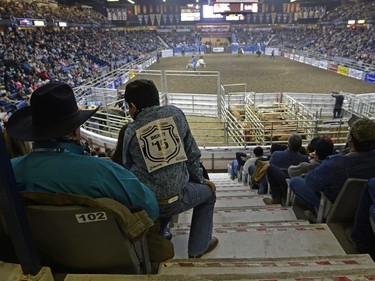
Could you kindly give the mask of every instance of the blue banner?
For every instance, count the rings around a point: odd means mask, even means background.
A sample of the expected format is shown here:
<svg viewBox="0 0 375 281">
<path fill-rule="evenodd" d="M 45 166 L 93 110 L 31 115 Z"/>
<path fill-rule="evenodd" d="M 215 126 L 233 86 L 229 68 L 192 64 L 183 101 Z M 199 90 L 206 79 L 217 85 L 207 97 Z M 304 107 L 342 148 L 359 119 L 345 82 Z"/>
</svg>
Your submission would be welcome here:
<svg viewBox="0 0 375 281">
<path fill-rule="evenodd" d="M 364 79 L 364 81 L 369 82 L 375 84 L 375 74 L 371 73 L 367 73 Z"/>
</svg>

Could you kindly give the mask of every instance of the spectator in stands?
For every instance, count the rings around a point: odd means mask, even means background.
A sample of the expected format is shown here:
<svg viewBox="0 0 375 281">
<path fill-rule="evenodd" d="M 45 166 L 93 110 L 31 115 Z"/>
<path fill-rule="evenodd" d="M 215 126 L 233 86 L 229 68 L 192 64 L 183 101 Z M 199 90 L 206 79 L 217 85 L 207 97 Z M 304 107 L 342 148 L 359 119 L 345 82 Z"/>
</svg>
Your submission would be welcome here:
<svg viewBox="0 0 375 281">
<path fill-rule="evenodd" d="M 18 140 L 13 139 L 9 134 L 8 134 L 6 129 L 3 129 L 3 134 L 8 154 L 10 158 L 20 157 L 21 156 L 25 155 L 31 151 L 31 146 L 30 142 Z"/>
<path fill-rule="evenodd" d="M 258 194 L 266 194 L 268 191 L 268 180 L 266 174 L 266 172 L 261 178 L 258 183 L 255 182 L 253 177 L 257 174 L 262 176 L 263 172 L 262 171 L 265 167 L 262 167 L 263 165 L 258 166 L 256 161 L 255 163 L 250 165 L 248 169 L 249 171 L 249 177 L 250 175 L 252 180 L 251 187 L 252 188 L 258 189 Z M 265 157 L 261 156 L 259 160 L 268 162 L 269 165 L 269 160 L 275 150 L 276 151 L 283 151 L 287 148 L 285 145 L 277 143 L 273 143 L 270 148 L 270 155 L 269 155 Z M 267 169 L 269 167 L 266 165 Z"/>
<path fill-rule="evenodd" d="M 231 162 L 231 178 L 233 181 L 236 177 L 237 179 L 238 172 L 240 171 L 241 167 L 243 167 L 247 160 L 250 156 L 249 154 L 242 152 L 236 152 L 236 159 Z"/>
<path fill-rule="evenodd" d="M 287 145 L 278 143 L 272 143 L 272 144 L 270 148 L 270 155 L 268 156 L 268 160 L 269 160 L 274 152 L 279 151 L 285 151 L 287 149 Z"/>
<path fill-rule="evenodd" d="M 268 205 L 273 204 L 281 204 L 282 200 L 286 195 L 287 187 L 286 178 L 288 178 L 287 171 L 290 165 L 297 165 L 303 162 L 308 162 L 308 158 L 307 155 L 304 155 L 299 152 L 302 145 L 302 138 L 300 134 L 294 133 L 289 136 L 288 141 L 288 148 L 283 151 L 277 151 L 273 153 L 270 159 L 269 164 L 270 164 L 267 171 L 267 176 L 270 187 L 272 199 L 270 198 L 263 198 L 264 202 Z"/>
<path fill-rule="evenodd" d="M 371 225 L 369 217 L 370 217 L 369 211 L 371 206 L 375 204 L 375 177 L 369 180 L 365 185 L 360 197 L 351 236 L 351 239 L 356 246 L 357 250 L 361 253 L 366 253 L 370 254 L 373 259 L 375 259 L 375 237 L 374 232 Z"/>
<path fill-rule="evenodd" d="M 335 98 L 335 102 L 333 112 L 333 118 L 341 118 L 342 112 L 342 108 L 343 102 L 345 98 L 342 92 L 333 92 L 332 91 L 331 96 Z"/>
<path fill-rule="evenodd" d="M 375 122 L 367 118 L 362 118 L 353 123 L 348 135 L 348 143 L 350 152 L 345 155 L 338 154 L 330 156 L 325 160 L 319 166 L 308 172 L 304 178 L 300 177 L 295 177 L 291 179 L 290 186 L 296 195 L 311 211 L 316 213 L 319 207 L 320 197 L 320 192 L 323 192 L 331 202 L 334 202 L 346 179 L 351 178 L 355 178 L 368 179 L 374 177 L 375 161 Z"/>
<path fill-rule="evenodd" d="M 290 178 L 298 176 L 305 174 L 310 170 L 320 165 L 323 160 L 334 153 L 334 146 L 332 140 L 328 138 L 322 137 L 323 138 L 318 138 L 317 143 L 313 144 L 317 138 L 314 138 L 310 143 L 310 147 L 314 147 L 313 151 L 309 153 L 309 162 L 302 162 L 297 165 L 293 165 L 289 166 L 288 171 L 288 175 Z"/>
<path fill-rule="evenodd" d="M 123 146 L 124 134 L 126 129 L 128 125 L 128 123 L 124 125 L 123 125 L 119 132 L 116 146 L 114 151 L 111 157 L 112 161 L 113 161 L 120 165 L 123 165 L 123 161 L 122 157 L 123 153 Z"/>
<path fill-rule="evenodd" d="M 123 155 L 124 166 L 132 171 L 138 178 L 155 192 L 159 205 L 161 218 L 169 218 L 194 207 L 188 245 L 188 254 L 190 258 L 198 258 L 216 248 L 219 239 L 212 236 L 213 218 L 213 212 L 216 200 L 216 187 L 214 183 L 204 178 L 200 166 L 200 151 L 192 135 L 184 113 L 174 105 L 160 106 L 159 93 L 154 83 L 149 80 L 142 79 L 132 81 L 126 86 L 125 95 L 125 100 L 128 105 L 130 114 L 134 120 L 125 131 Z"/>
<path fill-rule="evenodd" d="M 80 125 L 90 118 L 97 110 L 79 110 L 75 99 L 73 90 L 67 84 L 59 83 L 49 83 L 35 90 L 31 98 L 31 106 L 18 110 L 8 120 L 6 128 L 10 136 L 18 140 L 33 141 L 32 152 L 22 157 L 11 159 L 18 187 L 23 191 L 35 191 L 52 193 L 63 192 L 84 195 L 94 198 L 106 197 L 111 198 L 125 205 L 130 209 L 139 208 L 144 209 L 152 220 L 157 220 L 159 210 L 155 195 L 149 188 L 138 180 L 134 174 L 114 162 L 96 157 L 91 157 L 84 155 L 85 146 L 81 144 L 80 131 Z"/>
<path fill-rule="evenodd" d="M 250 166 L 255 164 L 255 161 L 262 157 L 264 152 L 263 153 L 263 148 L 259 146 L 258 146 L 253 149 L 253 151 L 254 157 L 251 157 L 247 159 L 243 166 L 243 170 L 247 176 L 249 173 L 249 168 Z"/>
</svg>

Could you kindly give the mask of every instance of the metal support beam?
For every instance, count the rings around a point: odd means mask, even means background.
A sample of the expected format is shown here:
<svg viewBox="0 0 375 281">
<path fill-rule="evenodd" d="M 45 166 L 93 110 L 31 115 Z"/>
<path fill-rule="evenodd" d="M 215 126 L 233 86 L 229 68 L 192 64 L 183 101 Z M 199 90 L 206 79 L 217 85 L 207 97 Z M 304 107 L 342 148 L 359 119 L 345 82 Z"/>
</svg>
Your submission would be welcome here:
<svg viewBox="0 0 375 281">
<path fill-rule="evenodd" d="M 24 274 L 36 275 L 41 269 L 41 265 L 31 233 L 24 208 L 16 182 L 14 174 L 9 157 L 7 153 L 4 137 L 2 132 L 0 129 L 0 209 L 3 211 L 9 233 L 13 243 L 19 263 L 20 263 L 22 270 Z"/>
</svg>

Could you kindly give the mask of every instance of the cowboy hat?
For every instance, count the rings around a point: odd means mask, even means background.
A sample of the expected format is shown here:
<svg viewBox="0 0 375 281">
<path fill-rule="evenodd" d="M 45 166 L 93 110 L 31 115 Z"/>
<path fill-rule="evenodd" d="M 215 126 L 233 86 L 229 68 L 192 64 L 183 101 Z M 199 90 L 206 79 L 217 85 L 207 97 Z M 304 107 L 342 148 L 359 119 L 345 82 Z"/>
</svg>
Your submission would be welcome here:
<svg viewBox="0 0 375 281">
<path fill-rule="evenodd" d="M 51 82 L 40 87 L 32 93 L 30 101 L 30 106 L 20 109 L 13 113 L 6 125 L 6 129 L 9 135 L 15 139 L 29 141 L 49 140 L 64 136 L 76 129 L 92 116 L 98 109 L 92 110 L 80 110 L 77 105 L 73 90 L 68 84 L 63 83 Z"/>
</svg>

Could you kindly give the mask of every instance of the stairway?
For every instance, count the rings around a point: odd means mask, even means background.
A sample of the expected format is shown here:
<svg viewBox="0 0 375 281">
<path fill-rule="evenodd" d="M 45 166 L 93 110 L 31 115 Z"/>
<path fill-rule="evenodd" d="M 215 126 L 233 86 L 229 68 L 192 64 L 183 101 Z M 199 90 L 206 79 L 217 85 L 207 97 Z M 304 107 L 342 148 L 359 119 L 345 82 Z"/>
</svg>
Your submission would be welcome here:
<svg viewBox="0 0 375 281">
<path fill-rule="evenodd" d="M 198 260 L 187 259 L 187 243 L 192 210 L 181 214 L 171 230 L 174 236 L 172 240 L 175 246 L 175 258 L 162 264 L 159 271 L 159 275 L 185 275 L 194 276 L 209 275 L 210 280 L 218 279 L 222 280 L 257 279 L 293 279 L 302 277 L 307 278 L 329 278 L 329 276 L 345 276 L 349 279 L 371 278 L 375 273 L 375 264 L 368 255 L 347 255 L 326 224 L 312 224 L 304 220 L 297 220 L 291 208 L 278 205 L 264 205 L 262 198 L 270 195 L 258 195 L 256 190 L 252 190 L 241 182 L 230 180 L 227 173 L 210 174 L 210 178 L 217 185 L 217 200 L 214 215 L 214 224 L 213 235 L 219 238 L 219 245 L 215 250 Z"/>
</svg>

